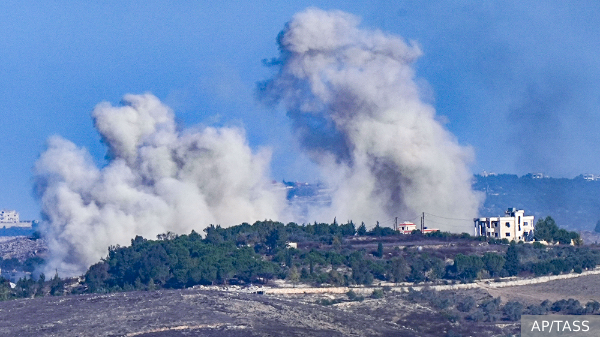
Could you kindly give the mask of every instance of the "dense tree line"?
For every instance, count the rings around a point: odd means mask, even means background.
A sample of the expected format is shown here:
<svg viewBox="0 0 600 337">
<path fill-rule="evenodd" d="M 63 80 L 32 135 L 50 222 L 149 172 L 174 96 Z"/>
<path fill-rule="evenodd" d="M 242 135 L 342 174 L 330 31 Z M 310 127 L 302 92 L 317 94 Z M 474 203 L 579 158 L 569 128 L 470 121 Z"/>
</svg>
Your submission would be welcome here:
<svg viewBox="0 0 600 337">
<path fill-rule="evenodd" d="M 577 232 L 572 231 L 568 231 L 564 229 L 558 227 L 558 226 L 552 217 L 548 216 L 544 219 L 539 219 L 535 227 L 535 231 L 534 238 L 537 240 L 542 240 L 551 243 L 570 244 L 581 245 L 582 243 L 580 236 Z"/>
<path fill-rule="evenodd" d="M 400 234 L 386 227 L 376 226 L 368 231 L 363 223 L 357 228 L 351 221 L 340 225 L 334 220 L 332 224 L 318 223 L 303 225 L 270 221 L 260 221 L 251 225 L 246 223 L 227 228 L 212 225 L 206 228 L 204 237 L 193 231 L 189 235 L 160 234 L 155 241 L 138 236 L 126 247 L 114 246 L 109 248 L 107 257 L 88 269 L 83 286 L 71 288 L 77 291 L 100 292 L 132 290 L 136 289 L 181 288 L 199 285 L 263 283 L 275 278 L 286 279 L 294 284 L 301 282 L 316 285 L 324 284 L 341 286 L 354 285 L 369 285 L 381 282 L 411 282 L 416 283 L 432 281 L 470 282 L 476 279 L 523 275 L 542 275 L 578 272 L 593 268 L 600 262 L 600 253 L 588 247 L 579 247 L 567 245 L 545 246 L 538 243 L 524 244 L 459 234 L 439 232 L 423 234 L 417 231 L 412 235 Z M 479 241 L 496 246 L 485 253 L 441 255 L 435 251 L 384 246 L 381 241 L 395 235 L 394 241 L 427 240 L 459 242 Z M 35 291 L 34 279 L 22 279 L 10 296 L 34 296 L 51 292 L 57 294 L 62 291 L 57 276 L 53 286 L 42 285 L 45 291 Z M 539 223 L 539 237 L 560 243 L 563 234 L 550 217 Z M 348 242 L 354 242 L 362 235 L 360 242 L 372 242 L 377 248 L 372 250 L 356 249 Z M 21 262 L 15 260 L 1 260 L 2 267 Z M 36 261 L 24 262 L 32 271 Z M 289 242 L 300 243 L 299 249 L 290 247 Z"/>
<path fill-rule="evenodd" d="M 237 246 L 230 241 L 214 242 L 214 236 L 203 239 L 196 231 L 188 235 L 175 236 L 170 234 L 165 235 L 158 240 L 148 240 L 138 236 L 134 239 L 129 247 L 111 247 L 107 258 L 100 262 L 90 267 L 85 276 L 85 282 L 91 292 L 100 291 L 166 288 L 181 288 L 196 285 L 226 284 L 234 280 L 240 280 L 247 283 L 260 282 L 273 278 L 280 270 L 279 265 L 262 259 L 252 248 L 245 245 Z"/>
<path fill-rule="evenodd" d="M 396 248 L 394 252 L 386 254 L 383 245 L 379 242 L 375 251 L 358 250 L 343 244 L 345 240 L 362 232 L 365 236 L 382 237 L 402 234 L 390 233 L 378 225 L 369 231 L 358 228 L 351 222 L 340 225 L 335 221 L 331 224 L 317 223 L 305 225 L 287 224 L 271 221 L 261 221 L 251 225 L 246 223 L 228 228 L 209 226 L 203 239 L 198 233 L 178 236 L 170 233 L 159 235 L 158 240 L 148 240 L 137 236 L 129 247 L 110 247 L 108 256 L 101 262 L 91 267 L 85 275 L 86 283 L 90 291 L 103 291 L 137 289 L 180 288 L 198 285 L 264 282 L 274 278 L 284 278 L 293 283 L 325 284 L 342 286 L 361 284 L 368 285 L 379 282 L 422 282 L 446 279 L 467 282 L 480 278 L 510 276 L 524 274 L 542 275 L 581 271 L 595 267 L 600 260 L 600 253 L 589 249 L 569 246 L 546 247 L 542 245 L 518 244 L 511 242 L 504 252 L 487 252 L 482 255 L 475 254 L 465 255 L 460 253 L 453 256 L 451 265 L 430 253 Z M 452 239 L 483 240 L 466 234 L 456 235 L 440 232 L 424 235 L 416 233 L 414 237 L 437 239 Z M 544 220 L 541 228 L 550 233 L 561 232 L 554 229 L 552 218 Z M 307 243 L 303 249 L 297 249 L 286 246 L 289 241 Z M 315 242 L 321 243 L 316 246 L 310 244 Z"/>
</svg>

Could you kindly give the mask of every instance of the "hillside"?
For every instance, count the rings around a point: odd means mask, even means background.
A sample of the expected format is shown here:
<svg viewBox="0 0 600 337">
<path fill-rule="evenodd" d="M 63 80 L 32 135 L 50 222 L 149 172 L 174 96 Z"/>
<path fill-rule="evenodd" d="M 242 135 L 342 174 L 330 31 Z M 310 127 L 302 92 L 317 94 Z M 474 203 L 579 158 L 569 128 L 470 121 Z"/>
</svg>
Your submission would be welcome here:
<svg viewBox="0 0 600 337">
<path fill-rule="evenodd" d="M 487 176 L 475 175 L 473 188 L 478 191 L 484 192 L 486 197 L 485 202 L 480 211 L 481 216 L 494 216 L 503 215 L 508 207 L 514 207 L 525 210 L 527 214 L 533 214 L 537 219 L 548 216 L 554 218 L 559 226 L 573 230 L 593 230 L 600 217 L 600 181 L 589 181 L 580 176 L 573 179 L 557 178 L 545 178 L 537 179 L 530 175 L 519 177 L 515 175 L 502 174 L 494 176 Z"/>
<path fill-rule="evenodd" d="M 455 318 L 449 320 L 447 312 L 423 303 L 416 303 L 407 299 L 405 295 L 391 294 L 379 299 L 347 302 L 326 306 L 316 303 L 319 296 L 305 295 L 285 297 L 192 289 L 180 290 L 143 291 L 107 294 L 96 294 L 28 299 L 0 302 L 0 312 L 4 318 L 0 322 L 0 334 L 17 336 L 128 336 L 164 337 L 169 336 L 396 336 L 465 336 L 478 330 L 478 336 L 498 336 L 516 332 L 518 328 L 517 322 L 487 322 L 463 321 L 460 325 L 452 322 Z M 480 301 L 490 297 L 486 293 L 469 293 Z"/>
</svg>

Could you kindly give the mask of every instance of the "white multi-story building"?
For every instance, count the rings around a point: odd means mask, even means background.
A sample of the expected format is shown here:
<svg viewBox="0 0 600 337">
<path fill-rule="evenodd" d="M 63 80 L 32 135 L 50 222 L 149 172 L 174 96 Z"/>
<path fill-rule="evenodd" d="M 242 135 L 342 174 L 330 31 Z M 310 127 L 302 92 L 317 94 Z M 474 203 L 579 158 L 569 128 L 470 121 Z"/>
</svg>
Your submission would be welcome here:
<svg viewBox="0 0 600 337">
<path fill-rule="evenodd" d="M 14 210 L 0 210 L 0 229 L 5 228 L 3 229 L 17 227 L 21 228 L 26 227 L 33 227 L 34 223 L 37 224 L 37 221 L 21 221 L 18 212 Z"/>
<path fill-rule="evenodd" d="M 0 211 L 0 223 L 4 224 L 5 223 L 18 223 L 20 222 L 19 217 L 19 213 L 14 210 L 4 210 Z"/>
<path fill-rule="evenodd" d="M 534 225 L 534 216 L 524 216 L 524 210 L 518 210 L 515 208 L 510 208 L 505 212 L 505 216 L 480 218 L 474 218 L 475 236 L 484 236 L 492 238 L 501 239 L 505 238 L 511 241 L 515 240 L 520 241 L 532 240 L 535 223 Z"/>
</svg>

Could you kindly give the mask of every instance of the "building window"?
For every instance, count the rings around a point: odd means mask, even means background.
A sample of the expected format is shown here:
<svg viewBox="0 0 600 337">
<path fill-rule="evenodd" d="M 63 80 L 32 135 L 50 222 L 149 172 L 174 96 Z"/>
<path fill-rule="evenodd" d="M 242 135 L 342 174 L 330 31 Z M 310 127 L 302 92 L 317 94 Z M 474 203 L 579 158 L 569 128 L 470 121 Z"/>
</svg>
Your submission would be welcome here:
<svg viewBox="0 0 600 337">
<path fill-rule="evenodd" d="M 519 224 L 518 229 L 520 232 L 521 230 L 521 226 Z"/>
<path fill-rule="evenodd" d="M 506 237 L 510 237 L 510 233 L 506 233 L 505 237 L 506 235 Z"/>
<path fill-rule="evenodd" d="M 510 228 L 510 223 L 508 222 L 506 222 L 505 225 L 507 228 Z"/>
<path fill-rule="evenodd" d="M 495 237 L 498 237 L 498 233 L 495 233 Z"/>
<path fill-rule="evenodd" d="M 528 222 L 524 222 L 524 226 L 528 226 Z"/>
</svg>

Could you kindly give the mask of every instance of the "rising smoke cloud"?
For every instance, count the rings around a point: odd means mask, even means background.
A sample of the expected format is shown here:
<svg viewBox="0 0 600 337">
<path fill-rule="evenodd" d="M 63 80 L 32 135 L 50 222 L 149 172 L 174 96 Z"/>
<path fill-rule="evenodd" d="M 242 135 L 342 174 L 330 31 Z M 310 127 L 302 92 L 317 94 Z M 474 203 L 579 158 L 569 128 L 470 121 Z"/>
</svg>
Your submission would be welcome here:
<svg viewBox="0 0 600 337">
<path fill-rule="evenodd" d="M 126 95 L 121 106 L 99 103 L 92 114 L 96 128 L 109 149 L 109 160 L 106 166 L 98 168 L 87 151 L 58 136 L 49 139 L 48 146 L 35 165 L 36 188 L 42 204 L 43 230 L 49 242 L 50 256 L 45 272 L 60 270 L 62 275 L 78 275 L 107 254 L 108 245 L 127 245 L 135 235 L 150 237 L 169 231 L 180 233 L 199 231 L 209 224 L 231 225 L 263 219 L 330 222 L 335 218 L 366 222 L 371 227 L 376 221 L 397 216 L 404 221 L 424 212 L 452 218 L 468 219 L 476 216 L 480 200 L 471 189 L 471 174 L 467 166 L 473 157 L 471 149 L 461 146 L 436 118 L 435 109 L 421 99 L 412 64 L 421 54 L 418 46 L 378 31 L 360 29 L 358 18 L 344 12 L 309 9 L 295 15 L 278 37 L 281 55 L 269 63 L 278 70 L 273 78 L 259 84 L 260 99 L 264 102 L 285 107 L 302 148 L 319 167 L 322 181 L 331 189 L 332 204 L 311 208 L 308 214 L 291 214 L 283 191 L 272 184 L 269 178 L 270 151 L 263 149 L 253 153 L 248 145 L 243 131 L 238 128 L 197 128 L 181 131 L 176 128 L 173 112 L 152 95 Z M 438 226 L 443 230 L 466 231 L 469 225 L 449 225 Z"/>
<path fill-rule="evenodd" d="M 476 216 L 480 199 L 471 189 L 472 176 L 467 166 L 474 157 L 470 148 L 460 146 L 453 135 L 437 120 L 434 108 L 422 100 L 412 64 L 421 54 L 419 47 L 398 37 L 387 35 L 379 31 L 358 28 L 360 19 L 348 13 L 311 8 L 295 15 L 278 37 L 280 56 L 268 63 L 278 70 L 274 77 L 259 84 L 259 97 L 267 104 L 282 104 L 293 121 L 294 129 L 302 147 L 321 168 L 323 181 L 332 189 L 332 207 L 311 210 L 309 217 L 327 220 L 334 218 L 362 220 L 371 224 L 378 220 L 400 216 L 405 219 L 415 217 L 422 212 L 458 219 L 468 219 Z M 436 227 L 452 231 L 469 230 L 470 221 L 449 222 Z"/>
<path fill-rule="evenodd" d="M 110 162 L 104 168 L 97 168 L 87 151 L 58 136 L 49 139 L 47 148 L 35 165 L 36 187 L 41 199 L 43 213 L 46 219 L 43 223 L 45 235 L 49 239 L 50 258 L 46 268 L 47 273 L 59 269 L 62 275 L 77 275 L 85 272 L 86 268 L 106 255 L 108 245 L 127 245 L 136 234 L 151 238 L 168 231 L 187 234 L 194 228 L 197 232 L 210 224 L 221 224 L 226 226 L 257 219 L 278 218 L 285 200 L 281 190 L 276 190 L 268 178 L 270 151 L 264 150 L 253 153 L 247 143 L 243 130 L 235 128 L 211 128 L 177 131 L 172 111 L 152 95 L 125 95 L 122 106 L 113 106 L 107 102 L 98 104 L 92 114 L 97 129 L 110 150 Z"/>
</svg>

